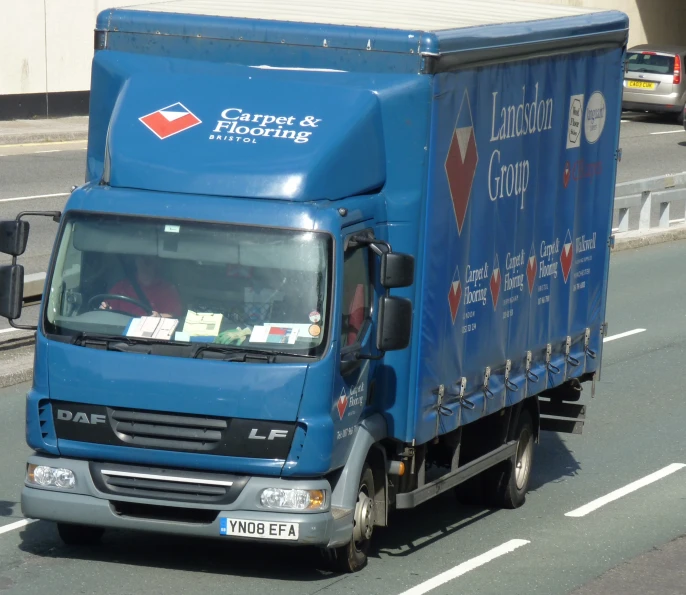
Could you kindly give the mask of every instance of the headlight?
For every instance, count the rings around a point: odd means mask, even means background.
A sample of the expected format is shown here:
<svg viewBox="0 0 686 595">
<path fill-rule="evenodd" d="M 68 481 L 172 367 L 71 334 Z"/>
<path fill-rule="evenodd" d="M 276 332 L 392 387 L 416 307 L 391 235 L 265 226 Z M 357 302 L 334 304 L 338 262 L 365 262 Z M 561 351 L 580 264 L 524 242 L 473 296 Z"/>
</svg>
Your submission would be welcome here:
<svg viewBox="0 0 686 595">
<path fill-rule="evenodd" d="M 56 468 L 40 465 L 29 464 L 27 470 L 27 482 L 36 485 L 43 487 L 53 487 L 70 489 L 75 487 L 76 483 L 76 478 L 71 470 L 63 468 Z"/>
<path fill-rule="evenodd" d="M 325 506 L 326 500 L 326 492 L 322 490 L 284 489 L 278 488 L 269 488 L 261 491 L 260 500 L 262 506 L 272 509 L 309 510 L 314 510 L 321 509 Z"/>
</svg>

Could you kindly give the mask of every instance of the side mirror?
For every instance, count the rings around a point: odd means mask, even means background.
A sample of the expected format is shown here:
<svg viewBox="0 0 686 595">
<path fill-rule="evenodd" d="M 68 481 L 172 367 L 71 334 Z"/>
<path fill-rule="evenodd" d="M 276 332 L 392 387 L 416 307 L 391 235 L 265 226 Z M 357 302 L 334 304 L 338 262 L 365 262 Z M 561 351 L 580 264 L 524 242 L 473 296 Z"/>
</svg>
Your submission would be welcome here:
<svg viewBox="0 0 686 595">
<path fill-rule="evenodd" d="M 0 266 L 0 316 L 12 320 L 17 319 L 21 317 L 23 298 L 24 266 L 19 265 L 7 265 L 5 266 Z"/>
<path fill-rule="evenodd" d="M 413 256 L 400 253 L 388 252 L 381 255 L 380 264 L 380 284 L 387 289 L 407 287 L 412 285 L 414 281 L 414 267 L 415 261 Z"/>
<path fill-rule="evenodd" d="M 30 226 L 28 221 L 22 220 L 10 220 L 8 221 L 0 221 L 0 252 L 15 257 L 22 255 L 26 249 Z"/>
<path fill-rule="evenodd" d="M 389 296 L 382 296 L 379 301 L 378 325 L 377 330 L 377 350 L 384 352 L 404 349 L 409 345 L 411 337 L 412 321 L 412 302 L 405 298 Z"/>
</svg>

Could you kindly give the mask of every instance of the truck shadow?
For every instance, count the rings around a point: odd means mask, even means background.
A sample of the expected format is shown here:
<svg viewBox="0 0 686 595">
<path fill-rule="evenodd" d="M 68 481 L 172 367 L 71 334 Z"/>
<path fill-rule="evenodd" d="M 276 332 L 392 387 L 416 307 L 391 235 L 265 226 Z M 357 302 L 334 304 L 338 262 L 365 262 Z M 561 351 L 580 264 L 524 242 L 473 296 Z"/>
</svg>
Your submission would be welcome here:
<svg viewBox="0 0 686 595">
<path fill-rule="evenodd" d="M 13 513 L 14 507 L 16 503 L 4 500 L 0 500 L 0 517 L 10 517 Z"/>
<path fill-rule="evenodd" d="M 539 444 L 537 445 L 529 488 L 530 492 L 536 491 L 548 484 L 561 481 L 576 476 L 581 466 L 559 434 L 554 432 L 541 432 Z"/>
<path fill-rule="evenodd" d="M 239 577 L 298 582 L 323 581 L 340 578 L 338 574 L 325 570 L 324 562 L 316 548 L 225 542 L 218 540 L 116 530 L 107 531 L 100 545 L 87 547 L 66 546 L 60 541 L 54 523 L 38 522 L 27 526 L 20 534 L 21 542 L 19 548 L 27 553 L 53 561 L 74 560 L 108 565 L 113 564 L 125 566 Z"/>
<path fill-rule="evenodd" d="M 391 516 L 389 527 L 376 532 L 370 555 L 374 557 L 405 557 L 432 545 L 441 540 L 497 512 L 488 508 L 472 506 L 463 506 L 459 504 L 453 492 L 449 491 L 413 510 L 403 511 L 395 511 Z"/>
</svg>

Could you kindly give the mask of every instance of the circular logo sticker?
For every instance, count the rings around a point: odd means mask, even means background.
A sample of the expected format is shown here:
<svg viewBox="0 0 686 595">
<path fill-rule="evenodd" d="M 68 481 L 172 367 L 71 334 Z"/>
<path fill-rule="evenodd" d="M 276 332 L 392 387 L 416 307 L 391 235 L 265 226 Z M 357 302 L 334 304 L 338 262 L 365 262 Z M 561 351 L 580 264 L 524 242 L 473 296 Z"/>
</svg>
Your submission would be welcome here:
<svg viewBox="0 0 686 595">
<path fill-rule="evenodd" d="M 309 319 L 312 323 L 316 323 L 320 322 L 321 318 L 321 314 L 317 311 L 313 311 L 309 313 Z"/>
<path fill-rule="evenodd" d="M 597 91 L 590 96 L 585 113 L 585 135 L 588 143 L 593 144 L 598 141 L 603 132 L 606 120 L 607 112 L 605 98 L 601 92 Z"/>
<path fill-rule="evenodd" d="M 313 337 L 317 337 L 320 335 L 321 331 L 321 327 L 315 324 L 314 324 L 310 326 L 308 330 L 309 334 Z"/>
</svg>

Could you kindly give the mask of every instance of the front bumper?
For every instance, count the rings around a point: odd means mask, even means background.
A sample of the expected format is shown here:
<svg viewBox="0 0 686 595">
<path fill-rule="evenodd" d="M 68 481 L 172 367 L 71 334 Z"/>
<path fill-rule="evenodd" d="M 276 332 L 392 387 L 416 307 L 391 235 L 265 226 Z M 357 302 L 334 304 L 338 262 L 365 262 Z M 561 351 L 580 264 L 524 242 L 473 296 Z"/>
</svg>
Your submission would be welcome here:
<svg viewBox="0 0 686 595">
<path fill-rule="evenodd" d="M 245 541 L 265 542 L 271 540 L 245 537 L 229 537 L 220 535 L 221 518 L 226 517 L 236 520 L 287 523 L 297 523 L 299 527 L 298 541 L 279 541 L 280 544 L 334 547 L 348 543 L 352 535 L 352 512 L 328 509 L 321 512 L 277 512 L 261 509 L 258 500 L 259 493 L 267 487 L 314 489 L 326 489 L 331 495 L 331 486 L 324 479 L 300 480 L 287 480 L 272 478 L 250 477 L 234 502 L 219 506 L 145 498 L 136 498 L 109 494 L 99 490 L 92 478 L 89 463 L 81 460 L 34 456 L 29 459 L 30 464 L 70 468 L 76 476 L 76 488 L 69 490 L 53 488 L 41 488 L 26 484 L 22 491 L 21 504 L 24 516 L 30 518 L 93 526 Z M 183 518 L 184 512 L 188 512 L 188 518 Z"/>
</svg>

